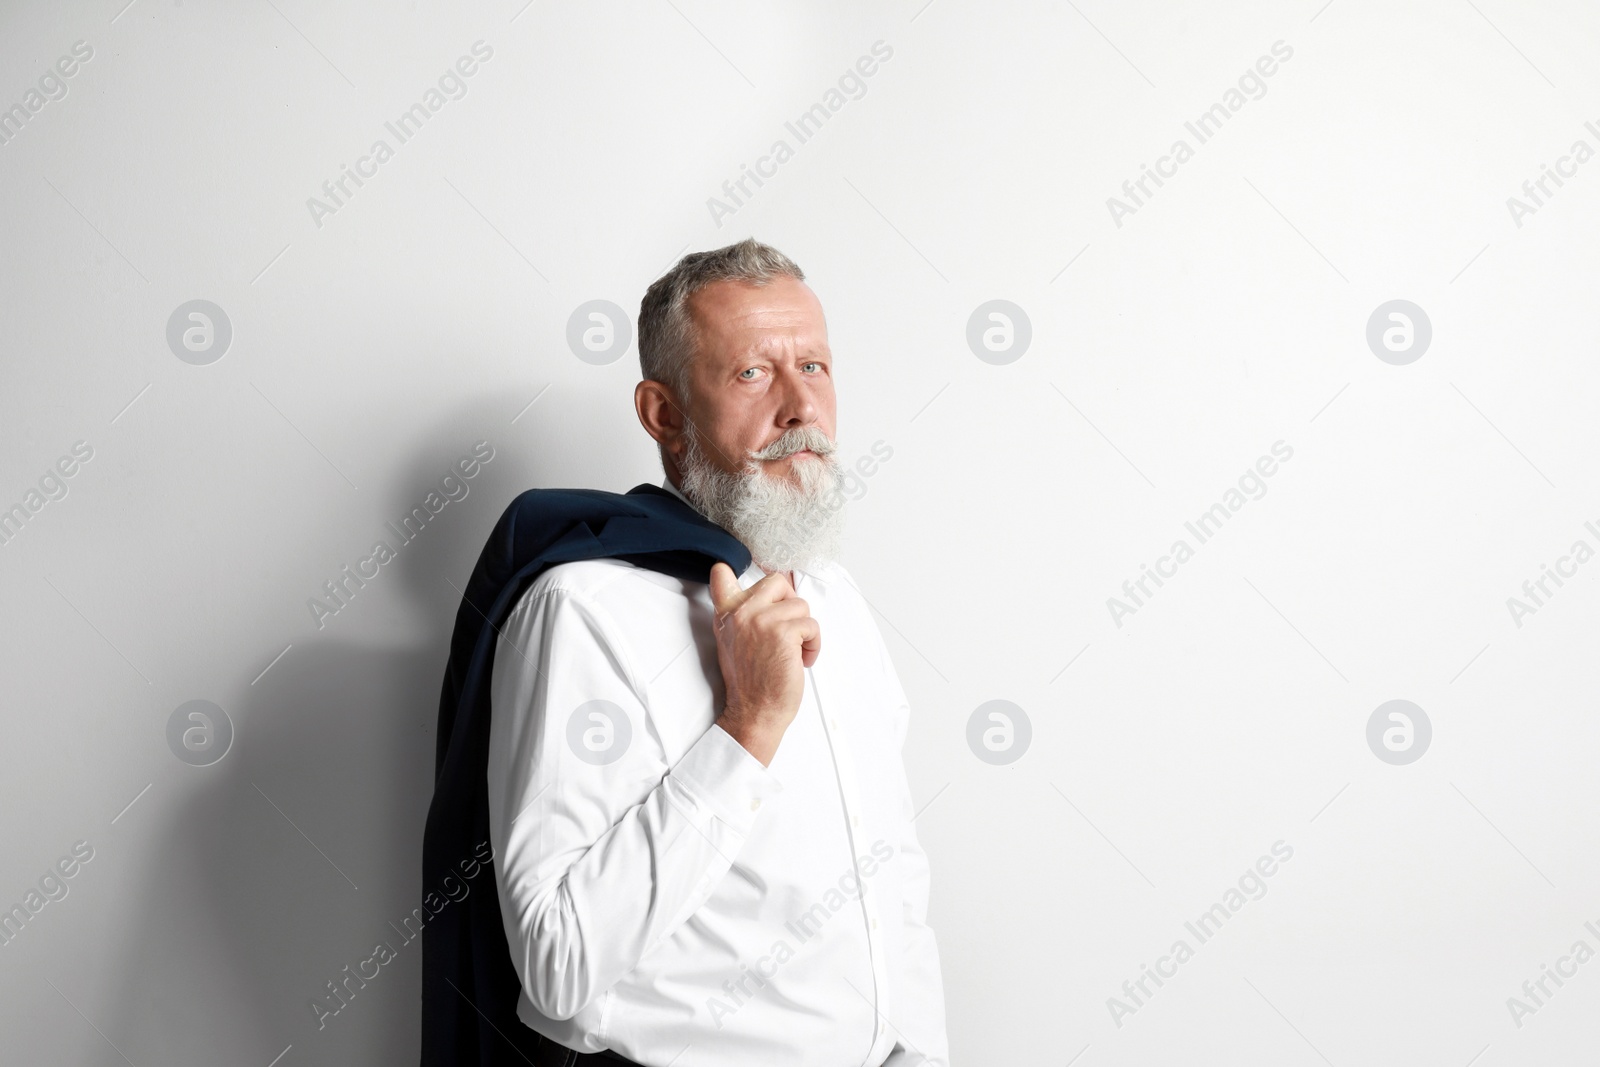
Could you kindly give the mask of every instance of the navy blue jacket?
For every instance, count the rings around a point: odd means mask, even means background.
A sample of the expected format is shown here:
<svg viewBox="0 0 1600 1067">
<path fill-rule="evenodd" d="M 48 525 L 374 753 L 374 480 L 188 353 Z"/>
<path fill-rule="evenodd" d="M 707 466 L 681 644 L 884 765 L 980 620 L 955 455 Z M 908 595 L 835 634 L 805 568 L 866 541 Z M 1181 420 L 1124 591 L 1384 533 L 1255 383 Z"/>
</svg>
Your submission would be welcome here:
<svg viewBox="0 0 1600 1067">
<path fill-rule="evenodd" d="M 535 578 L 553 564 L 615 557 L 680 579 L 707 582 L 712 564 L 720 559 L 740 575 L 750 565 L 749 551 L 736 539 L 659 485 L 640 484 L 625 494 L 583 489 L 534 489 L 517 496 L 501 516 L 481 553 L 457 613 L 441 697 L 437 734 L 435 789 L 426 822 L 423 849 L 422 1067 L 498 1067 L 544 1061 L 551 1046 L 536 1054 L 539 1038 L 516 1017 L 520 988 L 504 931 L 492 863 L 478 864 L 490 850 L 486 774 L 490 721 L 490 682 L 498 631 Z"/>
</svg>

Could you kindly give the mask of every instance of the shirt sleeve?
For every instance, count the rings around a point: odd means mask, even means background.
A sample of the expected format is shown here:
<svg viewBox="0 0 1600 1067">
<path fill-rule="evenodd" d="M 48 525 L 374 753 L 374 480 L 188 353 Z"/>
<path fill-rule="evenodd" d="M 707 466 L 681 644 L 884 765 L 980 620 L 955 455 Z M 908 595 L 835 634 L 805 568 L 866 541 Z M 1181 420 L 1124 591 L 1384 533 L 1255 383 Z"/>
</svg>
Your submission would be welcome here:
<svg viewBox="0 0 1600 1067">
<path fill-rule="evenodd" d="M 708 899 L 754 827 L 763 799 L 782 788 L 776 778 L 721 727 L 712 724 L 671 766 L 649 721 L 646 680 L 638 676 L 617 626 L 602 609 L 574 590 L 536 584 L 512 612 L 497 642 L 491 686 L 492 715 L 487 777 L 491 835 L 502 918 L 515 969 L 534 1010 L 551 1019 L 570 1019 L 635 968 L 646 952 L 676 929 Z"/>
<path fill-rule="evenodd" d="M 894 979 L 893 1017 L 884 1020 L 896 1030 L 896 1045 L 882 1067 L 948 1067 L 949 1060 L 944 997 L 939 955 L 934 932 L 926 923 L 930 891 L 930 868 L 928 859 L 917 838 L 913 821 L 916 812 L 902 755 L 909 724 L 910 708 L 894 667 L 880 640 L 883 661 L 892 689 L 901 701 L 895 713 L 897 749 L 889 757 L 899 802 L 900 815 L 895 860 L 901 888 L 902 914 L 898 917 L 902 945 Z"/>
</svg>

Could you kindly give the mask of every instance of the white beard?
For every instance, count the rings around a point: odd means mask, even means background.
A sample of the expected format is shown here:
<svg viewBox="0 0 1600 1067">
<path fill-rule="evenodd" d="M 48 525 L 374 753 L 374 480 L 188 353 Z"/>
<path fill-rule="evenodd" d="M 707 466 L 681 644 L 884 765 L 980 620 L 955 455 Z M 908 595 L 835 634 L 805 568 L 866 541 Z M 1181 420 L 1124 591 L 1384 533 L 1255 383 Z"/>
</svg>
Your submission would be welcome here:
<svg viewBox="0 0 1600 1067">
<path fill-rule="evenodd" d="M 696 508 L 743 543 L 759 566 L 768 572 L 789 571 L 832 560 L 838 555 L 844 519 L 843 471 L 832 454 L 836 446 L 819 429 L 801 427 L 789 431 L 761 452 L 752 454 L 742 473 L 730 473 L 713 465 L 702 452 L 694 429 L 686 430 L 687 447 L 682 466 L 682 492 Z M 765 473 L 758 459 L 777 459 L 809 447 L 817 456 L 801 458 L 790 465 L 799 483 Z"/>
</svg>

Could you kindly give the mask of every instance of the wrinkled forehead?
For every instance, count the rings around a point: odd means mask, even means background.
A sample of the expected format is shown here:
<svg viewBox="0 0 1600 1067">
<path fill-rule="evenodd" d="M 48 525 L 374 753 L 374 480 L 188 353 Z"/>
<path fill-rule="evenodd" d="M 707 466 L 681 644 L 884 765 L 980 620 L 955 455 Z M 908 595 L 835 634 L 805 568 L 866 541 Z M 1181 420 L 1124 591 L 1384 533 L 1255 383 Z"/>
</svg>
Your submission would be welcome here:
<svg viewBox="0 0 1600 1067">
<path fill-rule="evenodd" d="M 828 350 L 825 316 L 816 295 L 802 281 L 782 276 L 762 286 L 736 281 L 715 282 L 696 293 L 689 300 L 689 311 L 696 330 L 698 355 L 709 360 L 735 359 L 755 355 L 826 354 Z"/>
</svg>

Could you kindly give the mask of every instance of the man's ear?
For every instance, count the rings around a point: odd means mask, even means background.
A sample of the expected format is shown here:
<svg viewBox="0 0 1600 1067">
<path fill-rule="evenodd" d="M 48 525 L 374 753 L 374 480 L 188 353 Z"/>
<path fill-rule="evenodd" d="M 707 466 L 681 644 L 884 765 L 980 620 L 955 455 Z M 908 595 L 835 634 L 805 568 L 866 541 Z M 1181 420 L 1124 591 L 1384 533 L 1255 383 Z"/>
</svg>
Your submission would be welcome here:
<svg viewBox="0 0 1600 1067">
<path fill-rule="evenodd" d="M 660 445 L 663 452 L 674 460 L 680 458 L 686 449 L 684 434 L 686 419 L 681 403 L 669 386 L 661 382 L 647 379 L 638 383 L 635 390 L 635 407 L 640 423 L 649 435 Z"/>
</svg>

